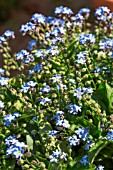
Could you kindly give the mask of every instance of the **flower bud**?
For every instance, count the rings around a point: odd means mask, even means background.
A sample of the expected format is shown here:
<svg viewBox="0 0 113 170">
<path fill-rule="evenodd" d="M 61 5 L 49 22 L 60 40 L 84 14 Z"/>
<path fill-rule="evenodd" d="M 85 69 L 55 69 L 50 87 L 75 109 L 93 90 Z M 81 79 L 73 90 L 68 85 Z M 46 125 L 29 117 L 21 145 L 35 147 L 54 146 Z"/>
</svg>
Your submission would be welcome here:
<svg viewBox="0 0 113 170">
<path fill-rule="evenodd" d="M 23 168 L 28 169 L 29 169 L 29 165 L 27 164 L 26 163 L 23 167 Z"/>
<path fill-rule="evenodd" d="M 87 79 L 89 75 L 87 74 L 86 74 L 81 78 L 86 79 Z"/>
<path fill-rule="evenodd" d="M 81 70 L 83 73 L 86 72 L 87 69 L 86 68 L 82 68 L 82 70 Z"/>
<path fill-rule="evenodd" d="M 101 80 L 97 80 L 97 84 L 101 84 Z"/>
<path fill-rule="evenodd" d="M 6 76 L 10 76 L 10 72 L 8 71 L 4 72 L 6 73 Z"/>
<path fill-rule="evenodd" d="M 100 75 L 98 73 L 94 73 L 94 77 L 98 77 Z"/>
<path fill-rule="evenodd" d="M 58 73 L 57 72 L 56 69 L 53 69 L 52 72 L 54 74 Z"/>
<path fill-rule="evenodd" d="M 22 159 L 18 159 L 17 164 L 19 165 L 23 165 L 24 164 L 24 160 Z"/>
<path fill-rule="evenodd" d="M 37 77 L 39 79 L 41 79 L 42 76 L 38 74 Z"/>
</svg>

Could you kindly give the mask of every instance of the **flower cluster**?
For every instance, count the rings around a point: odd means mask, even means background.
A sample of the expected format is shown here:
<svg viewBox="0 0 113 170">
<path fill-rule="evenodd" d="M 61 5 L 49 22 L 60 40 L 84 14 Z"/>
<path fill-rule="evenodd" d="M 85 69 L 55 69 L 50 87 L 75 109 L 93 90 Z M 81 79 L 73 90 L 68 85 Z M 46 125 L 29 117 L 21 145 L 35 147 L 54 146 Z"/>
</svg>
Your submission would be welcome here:
<svg viewBox="0 0 113 170">
<path fill-rule="evenodd" d="M 12 121 L 16 121 L 16 117 L 17 118 L 21 116 L 21 114 L 14 112 L 16 113 L 10 114 L 6 114 L 8 115 L 4 116 L 3 121 L 4 121 L 4 125 L 8 127 L 9 126 L 12 124 Z"/>
<path fill-rule="evenodd" d="M 57 148 L 55 152 L 54 150 L 52 153 L 53 154 L 49 156 L 50 162 L 58 162 L 58 159 L 62 159 L 66 161 L 68 159 L 66 158 L 67 154 L 63 152 L 61 151 L 63 150 L 58 150 Z"/>
<path fill-rule="evenodd" d="M 0 155 L 0 169 L 10 169 L 49 170 L 57 169 L 70 170 L 74 169 L 89 170 L 95 170 L 112 169 L 113 162 L 112 158 L 113 152 L 111 148 L 113 147 L 113 13 L 106 7 L 100 7 L 95 10 L 95 25 L 89 24 L 90 9 L 82 7 L 76 15 L 69 7 L 60 6 L 55 8 L 54 16 L 45 16 L 38 13 L 32 14 L 30 21 L 20 27 L 20 34 L 32 37 L 25 49 L 13 54 L 9 45 L 11 39 L 15 38 L 13 31 L 7 30 L 0 38 L 0 52 L 3 58 L 3 66 L 0 70 L 0 138 L 1 142 Z M 13 75 L 13 70 L 17 72 Z"/>
<path fill-rule="evenodd" d="M 5 145 L 8 147 L 6 151 L 6 155 L 11 155 L 15 157 L 17 159 L 19 159 L 23 156 L 25 148 L 27 148 L 27 145 L 24 144 L 24 142 L 19 142 L 16 138 L 15 136 L 9 136 L 9 137 L 5 139 Z"/>
</svg>

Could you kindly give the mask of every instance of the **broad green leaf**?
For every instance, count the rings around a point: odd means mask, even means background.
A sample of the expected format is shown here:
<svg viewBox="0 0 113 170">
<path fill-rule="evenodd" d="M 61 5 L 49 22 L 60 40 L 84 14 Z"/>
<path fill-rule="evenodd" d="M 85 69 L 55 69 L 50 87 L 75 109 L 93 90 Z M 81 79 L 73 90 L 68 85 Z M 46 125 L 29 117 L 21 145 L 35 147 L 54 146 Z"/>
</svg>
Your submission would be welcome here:
<svg viewBox="0 0 113 170">
<path fill-rule="evenodd" d="M 26 135 L 26 139 L 29 152 L 31 150 L 33 150 L 33 140 L 31 136 L 30 135 Z"/>
<path fill-rule="evenodd" d="M 23 105 L 20 101 L 21 100 L 17 100 L 14 105 L 18 111 L 20 111 Z"/>
<path fill-rule="evenodd" d="M 111 88 L 106 82 L 106 85 L 107 97 L 109 105 L 108 108 L 109 106 L 109 112 L 112 113 L 113 113 L 113 88 Z"/>
<path fill-rule="evenodd" d="M 55 163 L 49 163 L 49 165 L 48 170 L 65 170 L 67 169 L 62 169 L 62 166 Z"/>
<path fill-rule="evenodd" d="M 92 164 L 95 160 L 95 159 L 101 151 L 108 143 L 108 141 L 101 141 L 101 140 L 98 142 L 92 147 L 91 148 L 89 151 L 89 155 L 88 153 L 89 158 L 89 162 Z"/>
<path fill-rule="evenodd" d="M 102 82 L 104 83 L 100 84 L 99 88 L 97 90 L 93 95 L 92 98 L 97 101 L 98 101 L 98 102 L 102 108 L 103 109 L 110 112 L 111 113 L 113 113 L 113 88 L 111 88 L 107 82 Z"/>
</svg>

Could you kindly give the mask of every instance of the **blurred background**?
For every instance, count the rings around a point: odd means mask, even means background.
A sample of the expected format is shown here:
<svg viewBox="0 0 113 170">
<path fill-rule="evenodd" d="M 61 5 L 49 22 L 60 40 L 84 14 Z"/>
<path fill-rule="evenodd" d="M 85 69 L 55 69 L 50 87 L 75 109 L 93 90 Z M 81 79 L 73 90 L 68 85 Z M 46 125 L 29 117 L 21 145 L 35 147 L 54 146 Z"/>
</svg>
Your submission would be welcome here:
<svg viewBox="0 0 113 170">
<path fill-rule="evenodd" d="M 47 16 L 55 14 L 54 13 L 54 8 L 61 5 L 66 6 L 70 8 L 76 13 L 78 12 L 80 8 L 87 7 L 91 9 L 92 13 L 94 12 L 95 6 L 95 1 L 98 2 L 103 2 L 104 0 L 0 0 L 0 35 L 2 35 L 3 34 L 5 30 L 9 29 L 15 31 L 16 39 L 11 41 L 12 50 L 15 52 L 17 52 L 20 50 L 25 48 L 26 47 L 29 40 L 29 37 L 26 38 L 21 35 L 20 36 L 19 30 L 22 24 L 24 24 L 30 20 L 32 14 L 37 13 L 41 13 Z M 93 24 L 93 18 L 92 16 L 91 21 Z M 102 3 L 99 5 L 103 5 Z M 110 1 L 109 0 L 105 0 L 107 1 Z M 113 0 L 110 0 L 111 1 L 113 1 Z"/>
</svg>

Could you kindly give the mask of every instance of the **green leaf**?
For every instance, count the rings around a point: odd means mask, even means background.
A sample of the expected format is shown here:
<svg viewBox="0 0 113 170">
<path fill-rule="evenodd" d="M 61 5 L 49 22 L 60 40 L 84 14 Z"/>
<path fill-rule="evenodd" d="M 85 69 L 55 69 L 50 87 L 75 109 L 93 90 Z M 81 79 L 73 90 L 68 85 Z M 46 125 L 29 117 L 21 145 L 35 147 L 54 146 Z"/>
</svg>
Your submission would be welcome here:
<svg viewBox="0 0 113 170">
<path fill-rule="evenodd" d="M 49 165 L 48 170 L 65 170 L 67 169 L 62 169 L 62 166 L 55 163 L 49 163 Z"/>
<path fill-rule="evenodd" d="M 113 113 L 113 88 L 111 88 L 106 82 L 106 85 L 107 97 L 109 105 L 108 108 L 109 106 L 109 112 L 112 113 Z"/>
<path fill-rule="evenodd" d="M 15 106 L 18 111 L 20 111 L 23 105 L 20 101 L 21 100 L 17 100 L 13 106 Z"/>
<path fill-rule="evenodd" d="M 31 150 L 33 150 L 33 140 L 31 136 L 30 135 L 26 135 L 26 139 L 29 152 Z"/>
<path fill-rule="evenodd" d="M 88 158 L 89 156 L 89 162 L 92 164 L 95 160 L 95 159 L 101 151 L 108 143 L 108 141 L 100 141 L 98 142 L 92 147 L 91 148 L 89 151 Z"/>
<path fill-rule="evenodd" d="M 97 101 L 98 101 L 99 104 L 102 108 L 103 109 L 107 111 L 108 112 L 109 110 L 109 113 L 113 113 L 113 88 L 111 88 L 107 82 L 102 82 L 104 83 L 101 83 L 99 87 L 95 93 L 93 94 L 92 98 Z"/>
</svg>

